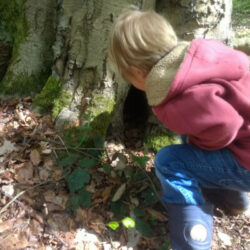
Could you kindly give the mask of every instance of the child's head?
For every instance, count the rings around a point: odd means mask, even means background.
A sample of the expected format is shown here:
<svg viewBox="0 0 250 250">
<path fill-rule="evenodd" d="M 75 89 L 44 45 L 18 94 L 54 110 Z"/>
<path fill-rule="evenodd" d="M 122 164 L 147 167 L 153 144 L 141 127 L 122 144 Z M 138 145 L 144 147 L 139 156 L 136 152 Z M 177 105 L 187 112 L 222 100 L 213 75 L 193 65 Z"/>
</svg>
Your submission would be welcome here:
<svg viewBox="0 0 250 250">
<path fill-rule="evenodd" d="M 131 70 L 131 66 L 137 68 L 145 74 L 149 72 L 153 65 L 158 61 L 174 47 L 177 45 L 177 37 L 171 25 L 160 15 L 152 11 L 148 11 L 144 12 L 140 11 L 128 11 L 118 17 L 118 18 L 114 26 L 109 45 L 109 57 L 111 62 L 116 69 L 125 79 L 129 79 L 132 73 Z"/>
</svg>

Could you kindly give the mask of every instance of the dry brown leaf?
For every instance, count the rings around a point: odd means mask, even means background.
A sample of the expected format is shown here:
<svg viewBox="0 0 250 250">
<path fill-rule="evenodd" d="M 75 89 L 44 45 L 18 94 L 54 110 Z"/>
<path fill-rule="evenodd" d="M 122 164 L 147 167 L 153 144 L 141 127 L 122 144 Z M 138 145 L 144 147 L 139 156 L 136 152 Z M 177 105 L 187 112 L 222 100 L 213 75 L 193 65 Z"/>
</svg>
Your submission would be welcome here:
<svg viewBox="0 0 250 250">
<path fill-rule="evenodd" d="M 23 165 L 25 166 L 21 168 L 16 171 L 16 178 L 18 182 L 24 184 L 29 184 L 34 182 L 32 180 L 34 171 L 33 166 L 31 162 L 27 162 Z"/>
<path fill-rule="evenodd" d="M 0 248 L 4 250 L 9 250 L 22 249 L 26 248 L 29 244 L 28 239 L 27 241 L 27 237 L 24 233 L 12 234 L 14 233 L 7 235 L 2 239 L 0 239 Z"/>
<path fill-rule="evenodd" d="M 33 219 L 30 221 L 30 228 L 32 233 L 36 235 L 40 234 L 43 230 L 42 226 L 41 225 L 37 220 Z"/>
<path fill-rule="evenodd" d="M 55 172 L 54 170 L 51 178 L 55 180 L 58 180 L 62 178 L 62 170 L 60 169 L 56 169 Z"/>
<path fill-rule="evenodd" d="M 43 167 L 49 170 L 51 170 L 54 165 L 54 164 L 53 160 L 49 157 L 45 157 L 43 160 Z"/>
<path fill-rule="evenodd" d="M 87 215 L 89 214 L 87 210 L 86 209 L 78 208 L 75 219 L 75 221 L 81 225 L 88 225 L 90 217 Z"/>
<path fill-rule="evenodd" d="M 106 187 L 102 193 L 102 202 L 105 203 L 106 203 L 106 202 L 111 195 L 112 189 L 114 187 L 110 186 L 108 187 Z"/>
<path fill-rule="evenodd" d="M 155 210 L 151 208 L 148 208 L 146 209 L 148 213 L 155 217 L 156 219 L 157 220 L 161 222 L 165 222 L 167 221 L 167 217 L 160 212 Z"/>
<path fill-rule="evenodd" d="M 0 233 L 4 233 L 2 232 L 9 230 L 13 227 L 14 221 L 12 220 L 7 220 L 1 223 L 0 224 Z"/>
<path fill-rule="evenodd" d="M 68 199 L 68 193 L 67 195 L 64 191 L 60 192 L 57 196 L 54 191 L 50 190 L 49 190 L 44 193 L 44 198 L 46 202 L 55 204 L 55 205 L 60 207 L 60 210 L 65 208 L 67 199 Z"/>
<path fill-rule="evenodd" d="M 39 177 L 41 181 L 47 181 L 50 175 L 50 173 L 47 169 L 41 168 L 39 170 Z"/>
<path fill-rule="evenodd" d="M 34 166 L 38 166 L 41 161 L 41 157 L 39 152 L 36 150 L 32 150 L 30 154 L 30 159 L 32 163 Z"/>
<path fill-rule="evenodd" d="M 117 201 L 121 198 L 124 193 L 126 189 L 126 183 L 123 183 L 117 190 L 112 199 L 112 202 L 116 202 Z"/>
<path fill-rule="evenodd" d="M 51 202 L 55 201 L 55 196 L 56 198 L 55 192 L 51 190 L 49 190 L 44 193 L 44 198 L 46 202 Z"/>
<path fill-rule="evenodd" d="M 70 219 L 68 214 L 64 213 L 54 213 L 49 216 L 48 221 L 47 221 L 49 225 L 50 225 L 52 229 L 58 232 L 62 231 L 65 232 L 69 231 L 69 222 L 72 223 L 72 221 Z"/>
</svg>

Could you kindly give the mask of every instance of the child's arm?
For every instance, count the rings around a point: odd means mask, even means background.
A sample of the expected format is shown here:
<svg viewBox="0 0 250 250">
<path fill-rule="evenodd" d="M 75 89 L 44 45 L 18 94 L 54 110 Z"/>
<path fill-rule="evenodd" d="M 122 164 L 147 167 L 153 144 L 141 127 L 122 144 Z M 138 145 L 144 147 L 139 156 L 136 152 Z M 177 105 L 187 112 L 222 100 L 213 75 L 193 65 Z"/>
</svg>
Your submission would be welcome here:
<svg viewBox="0 0 250 250">
<path fill-rule="evenodd" d="M 228 146 L 235 138 L 239 130 L 243 123 L 243 119 L 230 103 L 224 100 L 223 97 L 226 91 L 221 85 L 215 84 L 204 84 L 191 88 L 184 92 L 182 96 L 175 99 L 165 106 L 165 114 L 162 121 L 169 128 L 177 133 L 189 135 L 189 142 L 201 148 L 208 150 L 216 150 Z"/>
</svg>

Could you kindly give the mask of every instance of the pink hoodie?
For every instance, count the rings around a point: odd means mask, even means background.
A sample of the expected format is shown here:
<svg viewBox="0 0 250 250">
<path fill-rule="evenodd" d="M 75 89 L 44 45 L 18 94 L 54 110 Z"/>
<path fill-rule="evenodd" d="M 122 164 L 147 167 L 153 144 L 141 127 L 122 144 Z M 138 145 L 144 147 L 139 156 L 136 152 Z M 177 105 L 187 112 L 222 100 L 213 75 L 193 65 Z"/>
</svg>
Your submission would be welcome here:
<svg viewBox="0 0 250 250">
<path fill-rule="evenodd" d="M 189 135 L 189 143 L 206 150 L 217 150 L 226 147 L 231 150 L 240 164 L 250 171 L 250 82 L 249 59 L 244 53 L 232 49 L 217 41 L 213 40 L 198 39 L 193 41 L 188 49 L 186 56 L 173 80 L 164 100 L 159 104 L 152 106 L 157 116 L 169 129 L 181 134 Z"/>
</svg>

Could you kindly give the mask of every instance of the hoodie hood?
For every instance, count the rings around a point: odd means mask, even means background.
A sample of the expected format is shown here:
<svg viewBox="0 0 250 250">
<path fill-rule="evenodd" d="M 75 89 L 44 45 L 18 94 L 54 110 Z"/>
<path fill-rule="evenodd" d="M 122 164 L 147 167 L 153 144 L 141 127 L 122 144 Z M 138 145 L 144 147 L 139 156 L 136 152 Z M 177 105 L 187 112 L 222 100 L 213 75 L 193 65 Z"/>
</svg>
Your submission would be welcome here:
<svg viewBox="0 0 250 250">
<path fill-rule="evenodd" d="M 189 42 L 181 42 L 165 56 L 160 60 L 154 66 L 149 73 L 146 79 L 145 86 L 145 90 L 148 102 L 150 106 L 154 106 L 158 104 L 164 100 L 171 87 L 173 81 L 184 59 L 190 44 Z"/>
<path fill-rule="evenodd" d="M 249 69 L 249 61 L 245 54 L 228 47 L 219 41 L 199 38 L 191 43 L 185 42 L 181 42 L 169 53 L 154 66 L 146 78 L 145 89 L 149 105 L 156 106 L 168 100 L 181 93 L 186 89 L 192 86 L 204 83 L 215 83 L 221 81 L 236 81 L 243 77 Z"/>
</svg>

